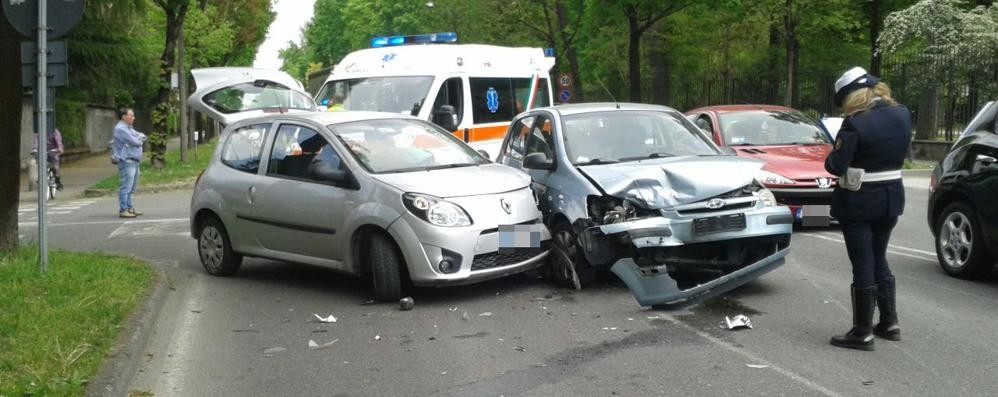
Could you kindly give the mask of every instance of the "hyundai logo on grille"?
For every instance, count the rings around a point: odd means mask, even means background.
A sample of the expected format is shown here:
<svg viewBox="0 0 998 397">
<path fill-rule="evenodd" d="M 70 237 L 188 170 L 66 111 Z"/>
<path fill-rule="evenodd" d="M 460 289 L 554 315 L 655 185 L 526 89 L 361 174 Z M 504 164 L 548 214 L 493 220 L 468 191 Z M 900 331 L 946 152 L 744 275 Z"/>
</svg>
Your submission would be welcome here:
<svg viewBox="0 0 998 397">
<path fill-rule="evenodd" d="M 817 182 L 819 188 L 827 188 L 831 186 L 831 178 L 817 178 L 816 182 Z"/>
<path fill-rule="evenodd" d="M 508 202 L 503 198 L 502 199 L 501 197 L 500 202 L 501 207 L 506 213 L 511 215 L 512 209 L 511 204 Z"/>
<path fill-rule="evenodd" d="M 718 209 L 724 207 L 726 204 L 725 199 L 715 198 L 710 200 L 706 203 L 706 208 L 711 209 Z"/>
</svg>

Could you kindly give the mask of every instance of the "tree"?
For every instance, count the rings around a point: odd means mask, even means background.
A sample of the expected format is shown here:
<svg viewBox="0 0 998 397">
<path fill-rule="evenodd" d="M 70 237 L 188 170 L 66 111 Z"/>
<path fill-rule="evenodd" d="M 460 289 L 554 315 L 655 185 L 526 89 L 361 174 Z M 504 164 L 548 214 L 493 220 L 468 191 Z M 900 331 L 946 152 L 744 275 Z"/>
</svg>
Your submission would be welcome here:
<svg viewBox="0 0 998 397">
<path fill-rule="evenodd" d="M 581 19 L 583 15 L 584 2 L 580 0 L 535 0 L 523 2 L 516 2 L 510 7 L 515 25 L 524 26 L 539 36 L 547 46 L 556 50 L 556 59 L 565 60 L 561 65 L 566 65 L 574 84 L 575 95 L 578 101 L 582 101 L 584 96 L 583 92 L 584 86 L 579 74 L 579 66 L 578 53 L 575 47 L 575 43 L 581 29 Z"/>
<path fill-rule="evenodd" d="M 153 130 L 149 135 L 149 141 L 152 154 L 151 161 L 154 169 L 161 169 L 165 164 L 165 158 L 167 134 L 169 127 L 168 119 L 172 108 L 170 102 L 172 93 L 171 84 L 171 74 L 174 69 L 177 39 L 184 23 L 190 3 L 190 0 L 154 0 L 154 4 L 163 11 L 166 19 L 165 26 L 165 45 L 160 60 L 160 84 L 157 91 L 155 108 L 149 113 L 153 123 Z"/>
<path fill-rule="evenodd" d="M 0 109 L 7 109 L 0 112 L 0 125 L 9 126 L 2 131 L 4 144 L 0 146 L 0 185 L 0 254 L 10 253 L 17 249 L 19 241 L 18 230 L 18 215 L 20 163 L 20 135 L 22 96 L 20 53 L 19 49 L 22 38 L 7 22 L 4 13 L 0 9 Z"/>
<path fill-rule="evenodd" d="M 630 87 L 630 102 L 642 102 L 641 53 L 640 41 L 643 35 L 659 21 L 666 17 L 683 9 L 692 4 L 693 0 L 671 0 L 667 1 L 655 0 L 648 1 L 642 0 L 629 0 L 618 3 L 612 2 L 618 6 L 627 20 L 628 42 L 628 76 Z M 604 1 L 604 6 L 610 7 L 612 3 Z"/>
</svg>

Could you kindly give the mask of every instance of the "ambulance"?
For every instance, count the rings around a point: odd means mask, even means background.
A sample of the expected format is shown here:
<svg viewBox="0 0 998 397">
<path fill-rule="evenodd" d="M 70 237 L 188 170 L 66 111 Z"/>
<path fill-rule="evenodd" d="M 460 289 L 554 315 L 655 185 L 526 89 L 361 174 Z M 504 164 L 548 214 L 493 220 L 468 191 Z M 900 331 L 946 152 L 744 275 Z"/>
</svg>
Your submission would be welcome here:
<svg viewBox="0 0 998 397">
<path fill-rule="evenodd" d="M 457 34 L 448 32 L 424 35 L 377 37 L 370 41 L 371 47 L 350 53 L 334 66 L 327 80 L 317 93 L 316 102 L 323 111 L 357 110 L 394 112 L 412 115 L 435 123 L 476 148 L 487 152 L 494 159 L 511 120 L 522 111 L 553 104 L 549 74 L 555 60 L 551 49 L 500 46 L 473 44 L 457 44 Z"/>
</svg>

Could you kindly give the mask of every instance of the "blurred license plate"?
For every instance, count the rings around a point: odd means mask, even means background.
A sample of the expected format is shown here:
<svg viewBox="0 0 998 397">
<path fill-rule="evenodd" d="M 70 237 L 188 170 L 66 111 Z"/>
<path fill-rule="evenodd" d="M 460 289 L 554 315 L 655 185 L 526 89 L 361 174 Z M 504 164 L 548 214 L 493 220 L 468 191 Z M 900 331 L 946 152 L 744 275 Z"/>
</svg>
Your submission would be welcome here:
<svg viewBox="0 0 998 397">
<path fill-rule="evenodd" d="M 742 230 L 746 228 L 746 223 L 744 213 L 732 214 L 712 217 L 693 219 L 693 229 L 694 235 L 700 235 L 725 232 L 730 231 Z"/>
<path fill-rule="evenodd" d="M 541 247 L 541 240 L 543 228 L 543 224 L 529 224 L 525 225 L 500 225 L 498 246 L 500 254 L 508 254 L 520 252 L 526 250 L 537 249 Z"/>
<path fill-rule="evenodd" d="M 830 225 L 830 206 L 826 205 L 804 205 L 800 210 L 800 217 L 802 226 L 809 227 L 821 227 Z"/>
</svg>

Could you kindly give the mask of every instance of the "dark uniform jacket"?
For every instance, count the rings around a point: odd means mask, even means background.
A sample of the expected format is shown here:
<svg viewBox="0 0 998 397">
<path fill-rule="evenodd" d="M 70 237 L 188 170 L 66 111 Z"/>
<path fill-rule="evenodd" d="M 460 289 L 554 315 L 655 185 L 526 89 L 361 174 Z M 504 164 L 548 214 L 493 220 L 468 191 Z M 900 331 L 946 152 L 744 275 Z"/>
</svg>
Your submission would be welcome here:
<svg viewBox="0 0 998 397">
<path fill-rule="evenodd" d="M 872 109 L 849 116 L 844 121 L 836 138 L 834 150 L 830 153 L 825 162 L 825 170 L 834 175 L 843 176 L 848 168 L 861 168 L 868 172 L 876 172 L 902 169 L 910 145 L 912 125 L 910 112 L 906 107 L 899 105 L 893 107 L 879 100 Z M 905 202 L 903 182 L 899 179 L 880 182 L 863 182 L 859 191 L 851 191 L 836 187 L 832 197 L 831 216 L 846 221 L 869 221 L 886 217 L 895 217 L 902 214 Z"/>
</svg>

